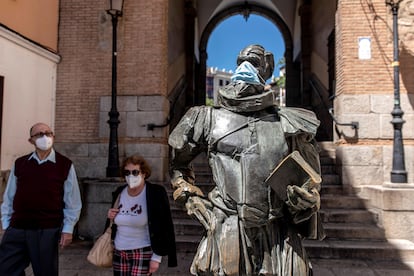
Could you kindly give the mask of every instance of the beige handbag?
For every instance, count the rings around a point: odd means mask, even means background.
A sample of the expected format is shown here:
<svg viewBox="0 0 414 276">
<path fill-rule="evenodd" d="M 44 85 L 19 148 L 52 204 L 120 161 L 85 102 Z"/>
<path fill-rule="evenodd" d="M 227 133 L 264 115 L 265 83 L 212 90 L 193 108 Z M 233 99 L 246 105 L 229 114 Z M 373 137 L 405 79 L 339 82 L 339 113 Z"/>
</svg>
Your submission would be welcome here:
<svg viewBox="0 0 414 276">
<path fill-rule="evenodd" d="M 97 240 L 94 245 L 89 252 L 87 259 L 90 263 L 100 267 L 112 267 L 113 249 L 114 251 L 113 243 L 111 239 L 111 235 L 112 231 L 111 227 L 112 223 L 101 236 Z"/>
<path fill-rule="evenodd" d="M 111 237 L 113 220 L 111 219 L 110 224 L 104 233 L 98 238 L 89 252 L 87 258 L 88 261 L 96 266 L 101 267 L 112 267 L 113 259 L 113 253 L 114 247 L 113 242 Z M 118 206 L 120 194 L 115 202 L 113 206 Z"/>
</svg>

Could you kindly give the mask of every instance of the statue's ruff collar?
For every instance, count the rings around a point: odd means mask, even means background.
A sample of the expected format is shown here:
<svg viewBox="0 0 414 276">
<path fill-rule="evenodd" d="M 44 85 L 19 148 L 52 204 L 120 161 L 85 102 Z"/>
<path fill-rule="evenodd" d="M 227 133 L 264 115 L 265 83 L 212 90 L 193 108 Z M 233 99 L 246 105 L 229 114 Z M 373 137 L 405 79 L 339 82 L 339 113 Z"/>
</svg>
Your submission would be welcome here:
<svg viewBox="0 0 414 276">
<path fill-rule="evenodd" d="M 235 82 L 237 83 L 232 83 L 218 90 L 218 105 L 228 110 L 239 113 L 246 112 L 252 112 L 262 110 L 274 105 L 274 91 L 272 90 L 264 91 L 263 85 L 256 85 L 248 84 L 244 82 Z"/>
</svg>

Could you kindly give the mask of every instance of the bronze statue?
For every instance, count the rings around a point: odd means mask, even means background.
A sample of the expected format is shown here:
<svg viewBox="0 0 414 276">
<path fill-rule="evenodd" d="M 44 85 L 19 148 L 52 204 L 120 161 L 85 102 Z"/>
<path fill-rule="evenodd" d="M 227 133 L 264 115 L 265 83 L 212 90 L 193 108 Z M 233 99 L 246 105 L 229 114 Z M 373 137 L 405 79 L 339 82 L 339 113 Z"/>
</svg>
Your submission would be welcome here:
<svg viewBox="0 0 414 276">
<path fill-rule="evenodd" d="M 265 80 L 271 76 L 274 68 L 273 55 L 259 45 L 250 45 L 241 51 L 237 60 L 238 67 L 229 84 L 218 91 L 218 107 L 197 106 L 190 109 L 175 128 L 169 138 L 169 143 L 173 150 L 173 155 L 171 167 L 172 185 L 175 190 L 173 196 L 175 201 L 184 205 L 188 213 L 198 219 L 206 231 L 200 243 L 190 269 L 193 275 L 254 275 L 303 276 L 312 274 L 311 265 L 302 243 L 303 238 L 323 239 L 324 235 L 319 218 L 320 198 L 319 194 L 320 184 L 309 179 L 301 183 L 292 183 L 282 190 L 285 194 L 278 194 L 270 187 L 280 185 L 277 181 L 271 185 L 266 181 L 272 172 L 283 159 L 293 151 L 298 151 L 314 171 L 320 175 L 320 164 L 317 144 L 314 139 L 319 122 L 313 112 L 297 108 L 279 107 L 274 104 L 274 91 L 265 89 Z M 196 185 L 195 177 L 191 167 L 191 161 L 202 151 L 206 152 L 213 175 L 215 187 L 206 197 Z"/>
</svg>

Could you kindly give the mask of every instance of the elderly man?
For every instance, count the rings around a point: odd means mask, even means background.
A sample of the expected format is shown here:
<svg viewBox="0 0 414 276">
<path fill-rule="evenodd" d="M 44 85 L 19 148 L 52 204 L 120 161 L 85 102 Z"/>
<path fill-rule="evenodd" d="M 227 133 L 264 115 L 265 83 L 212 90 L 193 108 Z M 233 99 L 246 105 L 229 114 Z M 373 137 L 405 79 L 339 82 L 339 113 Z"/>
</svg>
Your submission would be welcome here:
<svg viewBox="0 0 414 276">
<path fill-rule="evenodd" d="M 50 127 L 43 123 L 36 123 L 30 130 L 30 136 L 28 140 L 35 148 L 34 152 L 17 159 L 10 173 L 1 209 L 2 217 L 2 226 L 5 231 L 0 247 L 0 275 L 19 276 L 24 275 L 24 270 L 31 263 L 34 275 L 58 275 L 58 246 L 65 247 L 71 243 L 73 230 L 81 212 L 81 198 L 77 178 L 73 164 L 70 160 L 53 149 L 54 135 Z"/>
<path fill-rule="evenodd" d="M 271 76 L 274 68 L 273 55 L 259 45 L 250 45 L 241 51 L 237 60 L 237 68 L 230 84 L 218 91 L 218 107 L 199 106 L 191 108 L 185 115 L 170 135 L 169 143 L 173 149 L 172 170 L 172 185 L 174 189 L 174 199 L 185 205 L 189 214 L 195 216 L 206 229 L 206 233 L 199 245 L 190 270 L 193 275 L 256 275 L 303 276 L 312 274 L 310 262 L 302 245 L 302 238 L 323 238 L 324 234 L 318 219 L 318 212 L 320 205 L 320 185 L 309 180 L 302 183 L 293 183 L 282 189 L 282 194 L 278 194 L 272 185 L 281 185 L 282 181 L 270 184 L 266 181 L 278 164 L 291 152 L 298 151 L 315 172 L 320 173 L 319 155 L 314 138 L 319 122 L 313 113 L 305 109 L 277 107 L 274 103 L 274 91 L 265 90 L 265 80 Z M 207 152 L 209 164 L 212 170 L 215 187 L 206 198 L 195 183 L 195 177 L 191 168 L 191 161 L 202 151 Z"/>
</svg>

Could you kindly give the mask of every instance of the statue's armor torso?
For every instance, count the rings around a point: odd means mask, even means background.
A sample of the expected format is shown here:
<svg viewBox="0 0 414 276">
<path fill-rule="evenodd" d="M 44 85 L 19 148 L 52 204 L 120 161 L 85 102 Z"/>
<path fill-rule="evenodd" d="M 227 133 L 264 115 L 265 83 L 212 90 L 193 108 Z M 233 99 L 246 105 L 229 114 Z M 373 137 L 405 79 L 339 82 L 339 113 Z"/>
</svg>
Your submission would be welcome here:
<svg viewBox="0 0 414 276">
<path fill-rule="evenodd" d="M 233 75 L 230 84 L 218 90 L 217 99 L 218 107 L 200 106 L 192 107 L 180 121 L 169 137 L 169 144 L 173 147 L 172 178 L 175 198 L 180 202 L 185 201 L 185 206 L 189 214 L 194 216 L 202 223 L 206 230 L 195 255 L 190 271 L 193 275 L 263 275 L 304 276 L 311 275 L 311 268 L 305 251 L 301 243 L 303 237 L 322 237 L 323 233 L 315 214 L 318 206 L 297 211 L 290 208 L 293 202 L 280 200 L 276 192 L 264 182 L 281 160 L 294 150 L 298 150 L 312 167 L 319 172 L 319 157 L 314 146 L 314 138 L 319 122 L 313 112 L 304 109 L 289 107 L 278 107 L 274 105 L 274 90 L 264 90 L 264 84 L 256 82 L 256 78 L 260 75 L 264 77 L 271 73 L 273 66 L 272 56 L 259 45 L 250 45 L 239 54 L 237 74 Z M 206 198 L 202 197 L 202 191 L 196 188 L 197 183 L 191 163 L 197 155 L 206 150 L 215 185 Z M 300 225 L 293 225 L 296 218 L 300 219 Z M 315 200 L 319 199 L 315 193 Z"/>
<path fill-rule="evenodd" d="M 209 162 L 211 167 L 216 185 L 220 195 L 228 207 L 236 208 L 235 204 L 240 205 L 246 205 L 267 213 L 269 208 L 269 188 L 264 182 L 271 172 L 280 161 L 288 153 L 288 146 L 286 142 L 279 118 L 277 113 L 259 112 L 252 113 L 252 116 L 242 115 L 222 109 L 212 109 L 210 136 Z"/>
</svg>

